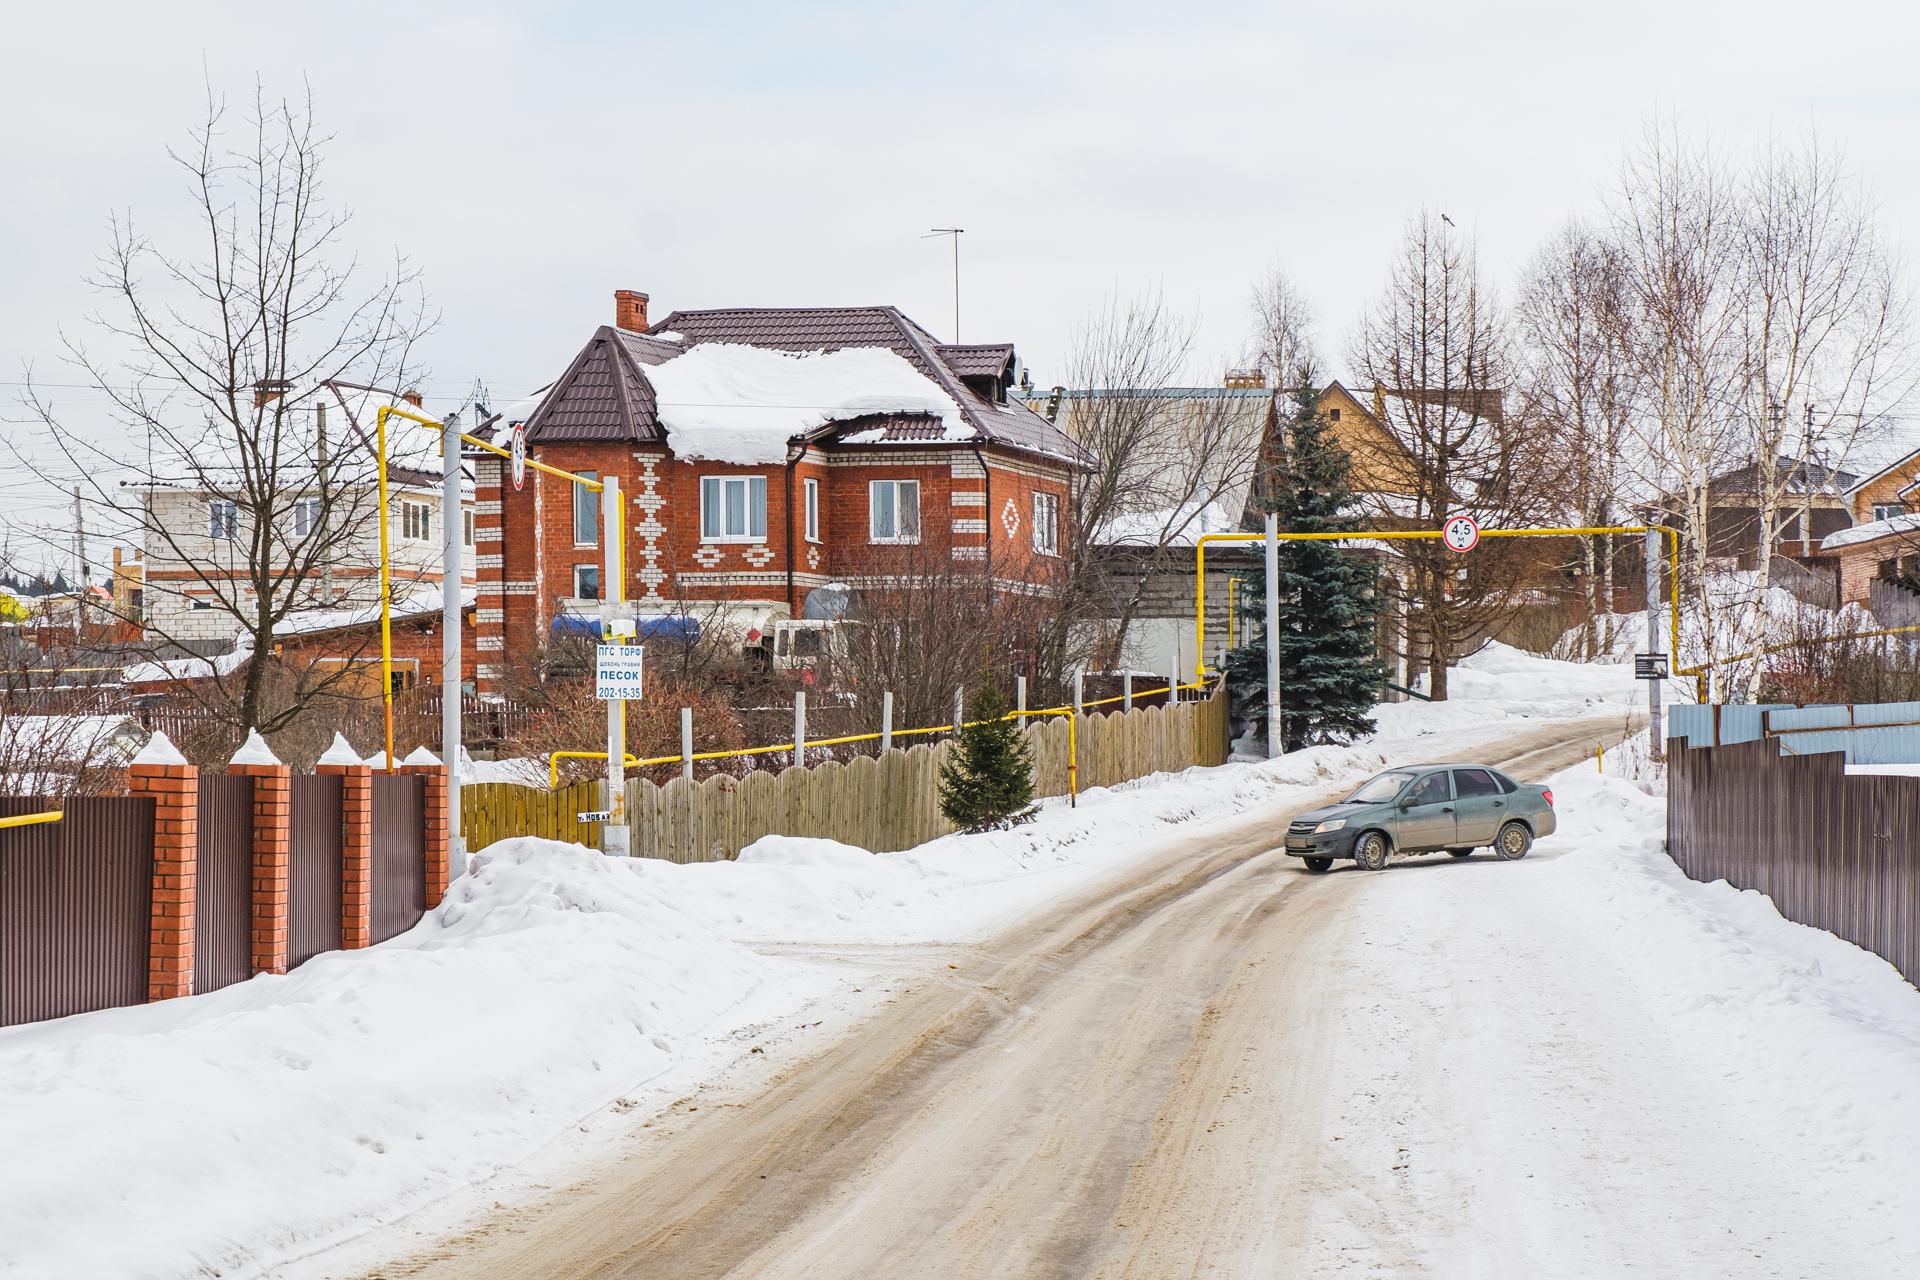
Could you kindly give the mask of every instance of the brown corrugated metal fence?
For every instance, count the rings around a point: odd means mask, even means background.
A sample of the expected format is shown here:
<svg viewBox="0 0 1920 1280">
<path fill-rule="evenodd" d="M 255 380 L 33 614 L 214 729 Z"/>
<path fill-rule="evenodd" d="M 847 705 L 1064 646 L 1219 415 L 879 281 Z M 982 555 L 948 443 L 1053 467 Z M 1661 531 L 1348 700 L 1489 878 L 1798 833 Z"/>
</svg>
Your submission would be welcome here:
<svg viewBox="0 0 1920 1280">
<path fill-rule="evenodd" d="M 1832 932 L 1884 958 L 1912 982 L 1920 983 L 1920 777 L 1846 775 L 1843 754 L 1781 755 L 1775 738 L 1712 748 L 1692 748 L 1670 741 L 1668 841 L 1670 855 L 1688 876 L 1703 881 L 1721 880 L 1768 895 L 1783 917 Z"/>
<path fill-rule="evenodd" d="M 418 775 L 377 773 L 372 774 L 372 844 L 371 941 L 377 944 L 411 928 L 425 912 L 425 779 Z"/>
<path fill-rule="evenodd" d="M 0 830 L 0 1026 L 143 1002 L 146 998 L 153 852 L 154 800 L 144 797 L 123 798 L 0 798 L 0 817 L 57 809 L 66 812 L 60 823 Z"/>
<path fill-rule="evenodd" d="M 342 779 L 337 776 L 295 775 L 291 779 L 289 833 L 289 965 L 296 966 L 322 952 L 341 947 L 342 892 Z"/>
<path fill-rule="evenodd" d="M 253 779 L 205 772 L 198 779 L 198 823 L 196 831 L 196 911 L 193 991 L 200 994 L 252 977 L 251 930 L 253 863 Z"/>
</svg>

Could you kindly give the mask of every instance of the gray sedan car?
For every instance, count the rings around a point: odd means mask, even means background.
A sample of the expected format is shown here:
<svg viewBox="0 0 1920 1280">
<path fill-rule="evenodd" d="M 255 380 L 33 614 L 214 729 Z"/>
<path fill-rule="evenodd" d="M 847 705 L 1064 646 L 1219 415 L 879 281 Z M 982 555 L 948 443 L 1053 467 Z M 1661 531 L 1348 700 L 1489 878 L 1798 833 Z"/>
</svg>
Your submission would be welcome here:
<svg viewBox="0 0 1920 1280">
<path fill-rule="evenodd" d="M 1327 872 L 1336 859 L 1351 859 L 1362 869 L 1384 868 L 1390 855 L 1444 851 L 1460 858 L 1488 846 L 1504 861 L 1525 857 L 1535 838 L 1553 833 L 1556 824 L 1551 791 L 1542 785 L 1520 783 L 1490 767 L 1458 764 L 1413 766 L 1389 770 L 1370 779 L 1344 801 L 1310 811 L 1292 820 L 1286 835 L 1285 852 L 1303 859 L 1309 872 Z"/>
</svg>

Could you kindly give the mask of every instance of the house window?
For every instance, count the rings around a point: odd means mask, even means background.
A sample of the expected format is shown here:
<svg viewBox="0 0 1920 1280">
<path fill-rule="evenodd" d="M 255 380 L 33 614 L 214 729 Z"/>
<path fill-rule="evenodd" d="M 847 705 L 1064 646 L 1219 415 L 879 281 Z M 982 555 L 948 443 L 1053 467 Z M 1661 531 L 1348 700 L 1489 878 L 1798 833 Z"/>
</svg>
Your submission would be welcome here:
<svg viewBox="0 0 1920 1280">
<path fill-rule="evenodd" d="M 576 546 L 593 546 L 599 543 L 599 493 L 580 484 L 573 485 L 573 537 Z M 579 473 L 589 480 L 598 480 L 598 473 L 589 471 Z"/>
<path fill-rule="evenodd" d="M 211 610 L 213 606 L 210 601 L 200 597 L 189 597 L 189 608 L 194 611 Z"/>
<path fill-rule="evenodd" d="M 237 510 L 235 502 L 228 500 L 215 500 L 208 503 L 209 520 L 208 535 L 210 539 L 221 540 L 234 540 L 237 536 Z"/>
<path fill-rule="evenodd" d="M 1891 504 L 1875 504 L 1873 508 L 1873 517 L 1876 521 L 1894 518 L 1909 513 L 1905 503 L 1893 503 Z"/>
<path fill-rule="evenodd" d="M 598 600 L 600 596 L 600 567 L 592 564 L 575 565 L 573 572 L 574 597 L 583 600 Z"/>
<path fill-rule="evenodd" d="M 472 548 L 475 544 L 475 514 L 471 511 L 463 511 L 463 538 L 465 546 Z"/>
<path fill-rule="evenodd" d="M 803 483 L 804 513 L 804 538 L 810 542 L 820 542 L 819 511 L 820 481 L 808 478 Z"/>
<path fill-rule="evenodd" d="M 919 482 L 914 480 L 886 481 L 870 481 L 870 541 L 874 543 L 918 543 L 920 532 Z"/>
<path fill-rule="evenodd" d="M 1338 408 L 1331 408 L 1328 413 L 1329 420 L 1334 423 L 1338 423 L 1341 418 L 1341 410 Z"/>
<path fill-rule="evenodd" d="M 293 510 L 295 537 L 304 538 L 314 531 L 319 525 L 321 502 L 319 498 L 304 498 L 296 501 Z"/>
<path fill-rule="evenodd" d="M 403 537 L 409 540 L 422 541 L 431 540 L 431 506 L 424 503 L 402 502 Z"/>
<path fill-rule="evenodd" d="M 1033 496 L 1033 545 L 1036 552 L 1047 555 L 1059 555 L 1058 511 L 1058 496 L 1052 494 L 1036 492 Z"/>
<path fill-rule="evenodd" d="M 764 542 L 766 535 L 766 478 L 761 476 L 703 477 L 701 481 L 701 537 L 703 542 Z"/>
</svg>

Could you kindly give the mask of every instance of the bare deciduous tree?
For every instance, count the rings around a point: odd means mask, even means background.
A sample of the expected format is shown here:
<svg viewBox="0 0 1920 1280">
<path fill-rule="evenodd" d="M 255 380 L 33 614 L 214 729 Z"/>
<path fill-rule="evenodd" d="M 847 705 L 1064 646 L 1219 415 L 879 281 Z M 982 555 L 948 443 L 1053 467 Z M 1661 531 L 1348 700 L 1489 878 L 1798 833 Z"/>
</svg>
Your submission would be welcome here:
<svg viewBox="0 0 1920 1280">
<path fill-rule="evenodd" d="M 1067 526 L 1060 626 L 1085 639 L 1086 657 L 1099 667 L 1116 664 L 1151 583 L 1158 577 L 1189 569 L 1195 537 L 1215 523 L 1236 523 L 1257 466 L 1272 406 L 1266 396 L 1239 394 L 1223 386 L 1192 387 L 1187 373 L 1194 354 L 1195 322 L 1172 313 L 1157 294 L 1111 301 L 1078 330 L 1068 363 L 1074 391 L 1061 424 L 1092 454 L 1097 470 L 1075 481 Z M 1306 355 L 1302 340 L 1296 333 L 1289 359 Z"/>
<path fill-rule="evenodd" d="M 1375 391 L 1376 412 L 1403 452 L 1402 494 L 1375 492 L 1361 495 L 1380 522 L 1437 530 L 1456 514 L 1470 514 L 1487 526 L 1526 527 L 1551 508 L 1556 459 L 1527 415 L 1505 412 L 1503 400 L 1512 378 L 1504 319 L 1481 280 L 1471 248 L 1431 213 L 1410 222 L 1387 289 L 1358 333 L 1350 364 Z M 1401 544 L 1404 574 L 1392 580 L 1418 637 L 1415 655 L 1427 667 L 1431 697 L 1446 698 L 1449 666 L 1522 602 L 1525 580 L 1538 552 L 1519 539 L 1488 541 L 1463 560 L 1437 541 Z"/>
<path fill-rule="evenodd" d="M 180 251 L 161 247 L 126 215 L 115 218 L 96 284 L 108 303 L 93 323 L 103 354 L 69 338 L 68 357 L 109 408 L 115 444 L 70 419 L 52 397 L 30 389 L 26 403 L 66 472 L 84 477 L 82 495 L 108 529 L 137 531 L 149 555 L 146 620 L 149 637 L 170 647 L 190 638 L 163 623 L 162 593 L 191 591 L 199 609 L 224 620 L 251 661 L 201 665 L 190 690 L 235 726 L 279 730 L 315 699 L 339 695 L 353 664 L 308 660 L 295 670 L 271 658 L 292 614 L 340 602 L 320 596 L 330 568 L 373 527 L 369 444 L 338 414 L 330 448 L 317 413 L 332 381 L 391 387 L 408 386 L 413 342 L 430 327 L 414 271 L 401 259 L 380 282 L 361 288 L 342 238 L 349 216 L 327 204 L 321 182 L 324 145 L 311 99 L 275 102 L 260 88 L 230 147 L 226 107 L 212 95 L 187 147 L 169 152 L 191 189 L 196 241 Z M 192 571 L 185 588 L 156 580 L 150 569 L 160 557 Z M 128 473 L 149 478 L 137 487 L 115 483 Z"/>
<path fill-rule="evenodd" d="M 1567 456 L 1563 519 L 1584 528 L 1615 525 L 1631 501 L 1631 469 L 1628 453 L 1635 386 L 1628 350 L 1631 329 L 1624 268 L 1617 250 L 1582 226 L 1566 227 L 1539 252 L 1524 274 L 1518 297 L 1521 408 L 1552 432 Z M 1580 538 L 1584 608 L 1579 656 L 1588 661 L 1614 650 L 1615 539 L 1589 536 Z"/>
</svg>

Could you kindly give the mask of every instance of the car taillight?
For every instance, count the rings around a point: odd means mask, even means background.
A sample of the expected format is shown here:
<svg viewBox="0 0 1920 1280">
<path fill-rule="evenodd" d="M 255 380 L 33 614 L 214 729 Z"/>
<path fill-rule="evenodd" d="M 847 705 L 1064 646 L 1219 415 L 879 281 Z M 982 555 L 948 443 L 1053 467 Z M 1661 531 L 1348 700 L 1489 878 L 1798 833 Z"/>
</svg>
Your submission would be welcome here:
<svg viewBox="0 0 1920 1280">
<path fill-rule="evenodd" d="M 1543 789 L 1544 798 L 1550 807 L 1553 805 L 1553 792 L 1549 789 Z"/>
</svg>

